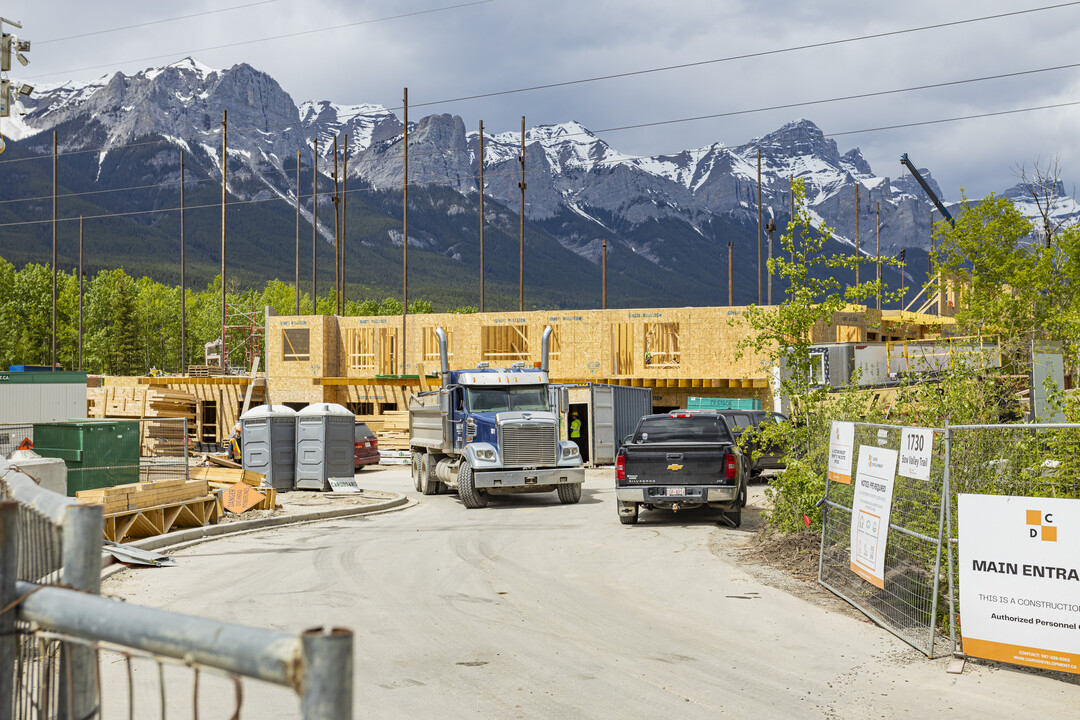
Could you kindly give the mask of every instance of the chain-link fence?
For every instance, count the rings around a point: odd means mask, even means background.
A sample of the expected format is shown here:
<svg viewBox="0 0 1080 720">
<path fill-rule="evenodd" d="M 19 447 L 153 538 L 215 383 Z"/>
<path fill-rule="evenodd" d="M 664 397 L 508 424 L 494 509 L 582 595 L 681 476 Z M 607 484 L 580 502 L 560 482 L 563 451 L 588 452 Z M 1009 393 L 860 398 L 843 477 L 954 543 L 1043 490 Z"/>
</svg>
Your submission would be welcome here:
<svg viewBox="0 0 1080 720">
<path fill-rule="evenodd" d="M 298 635 L 173 613 L 100 597 L 102 509 L 47 490 L 15 467 L 0 463 L 0 718 L 20 720 L 63 718 L 148 718 L 189 716 L 197 719 L 207 708 L 239 718 L 242 704 L 241 678 L 250 678 L 289 688 L 300 696 L 300 716 L 308 720 L 348 720 L 352 715 L 352 631 L 317 628 Z M 145 681 L 136 689 L 136 675 L 155 677 L 153 699 L 147 697 Z M 127 680 L 115 683 L 118 666 Z M 181 676 L 166 677 L 180 666 Z"/>
<path fill-rule="evenodd" d="M 957 558 L 958 532 L 957 516 L 959 494 L 968 494 L 1067 499 L 1080 499 L 1080 424 L 1016 424 L 1012 425 L 950 426 L 948 497 L 949 511 L 945 537 L 949 539 L 949 580 L 948 597 L 951 609 L 949 627 L 953 654 L 962 654 L 961 614 Z"/>
<path fill-rule="evenodd" d="M 936 639 L 947 632 L 953 654 L 962 655 L 957 554 L 958 530 L 956 523 L 959 494 L 1080 499 L 1080 425 L 1028 425 L 948 426 L 942 429 L 917 429 L 931 435 L 930 462 L 926 480 L 908 477 L 898 470 L 893 481 L 887 526 L 882 577 L 876 585 L 858 565 L 851 546 L 862 530 L 856 500 L 864 448 L 880 448 L 902 454 L 903 427 L 854 423 L 854 440 L 851 447 L 853 471 L 851 484 L 828 479 L 824 496 L 819 582 L 909 644 L 933 658 Z"/>
<path fill-rule="evenodd" d="M 944 445 L 941 431 L 934 430 L 931 451 L 935 456 L 929 480 L 915 479 L 896 474 L 892 487 L 892 498 L 887 527 L 887 542 L 877 542 L 875 548 L 884 547 L 884 574 L 880 588 L 853 571 L 852 539 L 859 536 L 860 526 L 853 531 L 853 514 L 858 512 L 855 501 L 856 484 L 860 481 L 859 470 L 854 471 L 851 483 L 828 481 L 823 506 L 823 522 L 819 578 L 821 583 L 912 646 L 932 657 L 937 623 L 940 571 L 942 559 L 942 493 L 945 465 L 939 458 Z M 853 464 L 860 460 L 859 448 L 864 445 L 900 453 L 903 427 L 855 423 Z"/>
</svg>

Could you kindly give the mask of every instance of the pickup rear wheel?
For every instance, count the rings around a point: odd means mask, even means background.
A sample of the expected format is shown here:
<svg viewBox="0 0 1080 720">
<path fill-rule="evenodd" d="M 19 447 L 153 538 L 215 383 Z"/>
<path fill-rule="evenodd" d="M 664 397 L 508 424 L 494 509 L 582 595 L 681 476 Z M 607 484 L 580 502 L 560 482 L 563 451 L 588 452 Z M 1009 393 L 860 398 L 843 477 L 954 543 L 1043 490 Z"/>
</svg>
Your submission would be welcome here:
<svg viewBox="0 0 1080 720">
<path fill-rule="evenodd" d="M 421 485 L 420 480 L 423 458 L 423 454 L 419 452 L 413 451 L 411 458 L 411 471 L 413 483 L 416 491 L 421 492 Z"/>
<path fill-rule="evenodd" d="M 419 490 L 425 495 L 433 495 L 438 494 L 440 484 L 437 479 L 435 472 L 435 467 L 437 460 L 431 453 L 425 453 L 422 458 L 419 480 Z"/>
<path fill-rule="evenodd" d="M 582 493 L 582 485 L 578 483 L 572 483 L 570 484 L 561 484 L 557 486 L 557 493 L 560 503 L 565 504 L 575 504 L 580 500 Z"/>
<path fill-rule="evenodd" d="M 460 465 L 458 471 L 458 494 L 463 504 L 468 508 L 480 508 L 485 507 L 488 503 L 488 494 L 484 490 L 475 487 L 474 471 L 467 461 L 463 461 Z"/>
<path fill-rule="evenodd" d="M 619 519 L 621 524 L 628 525 L 636 524 L 638 520 L 638 515 L 639 505 L 635 503 L 618 502 L 618 507 Z"/>
</svg>

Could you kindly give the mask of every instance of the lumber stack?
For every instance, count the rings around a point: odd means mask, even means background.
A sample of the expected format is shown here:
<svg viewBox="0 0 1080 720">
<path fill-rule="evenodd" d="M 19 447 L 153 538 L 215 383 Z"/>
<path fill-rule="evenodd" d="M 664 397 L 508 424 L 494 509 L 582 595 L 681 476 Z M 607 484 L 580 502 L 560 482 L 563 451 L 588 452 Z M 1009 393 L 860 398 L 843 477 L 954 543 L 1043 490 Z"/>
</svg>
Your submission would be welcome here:
<svg viewBox="0 0 1080 720">
<path fill-rule="evenodd" d="M 88 388 L 87 393 L 89 418 L 146 418 L 150 417 L 173 418 L 185 418 L 194 422 L 197 397 L 189 392 L 156 386 L 118 387 L 107 386 L 100 388 Z"/>
<path fill-rule="evenodd" d="M 256 510 L 272 510 L 277 507 L 276 498 L 277 491 L 273 488 L 263 486 L 265 479 L 264 474 L 238 468 L 206 466 L 190 468 L 190 477 L 207 481 L 211 491 L 218 499 L 219 513 L 223 513 L 224 509 L 221 503 L 222 492 L 238 482 L 242 482 L 257 489 L 265 498 L 252 508 Z"/>
<path fill-rule="evenodd" d="M 407 410 L 385 412 L 380 416 L 383 420 L 381 429 L 377 431 L 380 451 L 401 451 L 409 449 L 409 418 Z"/>
<path fill-rule="evenodd" d="M 225 374 L 223 369 L 219 366 L 215 365 L 189 365 L 188 371 L 188 375 L 192 377 L 200 377 L 221 376 Z"/>
<path fill-rule="evenodd" d="M 128 484 L 77 492 L 77 500 L 82 503 L 102 505 L 105 519 L 105 539 L 117 542 L 163 534 L 175 528 L 192 528 L 216 523 L 220 516 L 216 497 L 211 493 L 208 482 L 202 479 L 188 480 L 178 479 Z"/>
</svg>

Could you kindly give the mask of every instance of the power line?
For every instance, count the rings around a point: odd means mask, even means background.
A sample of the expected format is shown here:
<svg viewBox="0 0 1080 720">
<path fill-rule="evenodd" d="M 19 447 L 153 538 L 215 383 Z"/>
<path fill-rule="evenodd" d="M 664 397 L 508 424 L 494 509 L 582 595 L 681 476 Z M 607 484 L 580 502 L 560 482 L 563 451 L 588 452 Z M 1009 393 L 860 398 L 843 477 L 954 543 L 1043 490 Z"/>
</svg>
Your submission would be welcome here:
<svg viewBox="0 0 1080 720">
<path fill-rule="evenodd" d="M 564 137 L 590 135 L 727 117 L 875 97 L 1002 79 L 1019 77 L 1080 67 L 1080 62 L 1044 68 L 1028 70 L 879 91 L 868 92 L 817 100 L 813 100 L 711 114 L 605 128 L 587 132 L 567 133 Z M 177 185 L 177 181 L 146 185 L 71 193 L 60 196 L 66 198 L 98 194 L 165 187 Z M 414 158 L 437 155 L 451 155 L 458 152 L 472 152 L 471 146 L 411 153 Z M 127 148 L 171 142 L 169 138 L 157 139 L 107 148 L 110 151 Z M 232 180 L 262 179 L 276 174 L 250 172 L 231 175 Z M 0 200 L 0 205 L 18 202 L 29 202 L 50 199 L 52 195 Z M 60 157 L 100 152 L 106 148 L 96 148 L 61 153 Z M 16 158 L 0 161 L 0 164 L 38 160 L 48 157 L 44 155 L 32 157 Z M 381 157 L 353 159 L 354 164 L 376 163 L 382 161 Z M 187 184 L 217 182 L 217 178 L 209 177 L 196 180 L 188 180 Z"/>
<path fill-rule="evenodd" d="M 415 104 L 411 107 L 422 107 L 440 104 L 487 98 L 589 83 L 620 78 L 630 77 L 741 60 L 765 57 L 798 51 L 827 47 L 951 27 L 1080 5 L 1078 1 L 1002 13 L 884 32 L 755 52 L 653 68 L 597 76 L 573 80 L 535 85 L 527 87 L 465 96 Z"/>
<path fill-rule="evenodd" d="M 823 137 L 830 138 L 859 134 L 994 117 L 1007 115 L 1078 106 L 1080 101 L 1069 102 L 920 121 L 829 133 L 823 133 Z M 180 208 L 176 207 L 103 214 L 83 217 L 87 220 L 133 216 L 159 213 L 178 212 Z M 227 207 L 261 204 L 267 202 L 296 202 L 284 197 L 277 196 L 266 198 L 229 201 Z M 618 159 L 587 164 L 566 164 L 568 168 L 586 168 L 638 159 L 647 159 L 654 156 L 623 156 Z M 788 144 L 785 140 L 772 143 L 751 142 L 725 148 L 730 151 L 766 145 L 782 147 Z M 0 223 L 0 228 L 4 228 L 49 223 L 51 219 Z M 438 185 L 445 182 L 444 178 L 432 180 L 410 178 L 410 185 Z M 186 210 L 221 208 L 221 203 L 209 203 L 204 205 L 187 206 Z M 388 192 L 388 188 L 367 187 L 352 190 L 348 192 Z M 538 174 L 547 173 L 547 168 L 538 168 L 527 172 Z M 78 217 L 57 219 L 61 223 L 78 221 Z M 515 169 L 504 174 L 516 176 L 519 172 Z M 301 201 L 312 196 L 301 194 Z"/>
<path fill-rule="evenodd" d="M 38 46 L 58 42 L 89 37 L 138 28 L 204 16 L 273 3 L 279 0 L 260 0 L 260 1 L 224 8 L 206 11 L 175 17 L 156 20 L 130 25 L 77 34 L 63 37 L 44 40 L 35 40 L 33 45 Z"/>
<path fill-rule="evenodd" d="M 300 31 L 294 31 L 284 34 L 211 46 L 185 51 L 144 57 L 33 76 L 29 79 L 41 78 L 112 67 L 121 64 L 154 60 L 182 55 L 189 56 L 193 53 L 205 52 L 284 39 L 288 39 L 335 30 L 443 12 L 494 2 L 497 0 L 474 0 L 455 5 L 410 12 L 384 17 Z"/>
</svg>

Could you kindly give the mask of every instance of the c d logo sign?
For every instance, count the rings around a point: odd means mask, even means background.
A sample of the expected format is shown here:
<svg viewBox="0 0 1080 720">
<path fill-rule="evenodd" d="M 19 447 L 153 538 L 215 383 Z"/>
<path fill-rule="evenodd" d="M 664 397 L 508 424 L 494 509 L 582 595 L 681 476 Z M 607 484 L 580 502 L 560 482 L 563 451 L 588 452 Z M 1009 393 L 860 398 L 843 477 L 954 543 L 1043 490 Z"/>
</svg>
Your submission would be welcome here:
<svg viewBox="0 0 1080 720">
<path fill-rule="evenodd" d="M 1026 511 L 1026 524 L 1028 527 L 1028 537 L 1032 539 L 1040 538 L 1042 541 L 1057 542 L 1057 526 L 1053 524 L 1053 513 L 1044 513 L 1039 510 L 1029 510 Z"/>
</svg>

